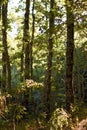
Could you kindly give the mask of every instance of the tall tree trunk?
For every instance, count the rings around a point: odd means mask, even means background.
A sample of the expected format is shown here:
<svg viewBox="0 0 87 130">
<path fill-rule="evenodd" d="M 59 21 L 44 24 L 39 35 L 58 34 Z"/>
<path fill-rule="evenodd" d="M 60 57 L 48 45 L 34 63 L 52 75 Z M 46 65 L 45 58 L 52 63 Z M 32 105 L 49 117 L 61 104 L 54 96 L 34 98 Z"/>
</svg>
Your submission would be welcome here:
<svg viewBox="0 0 87 130">
<path fill-rule="evenodd" d="M 51 85 L 51 79 L 52 67 L 52 63 L 53 49 L 53 39 L 54 25 L 54 14 L 53 10 L 54 6 L 54 0 L 50 0 L 50 8 L 49 23 L 49 36 L 48 51 L 47 64 L 47 68 L 46 72 L 44 85 L 45 89 L 45 100 L 46 112 L 47 118 L 46 116 L 47 120 L 49 120 L 50 116 L 50 99 Z"/>
<path fill-rule="evenodd" d="M 2 27 L 1 22 L 2 12 L 2 8 L 0 4 L 0 29 Z M 1 86 L 3 86 L 2 83 L 2 76 L 0 76 L 0 86 L 3 88 L 5 88 Z M 2 30 L 0 30 L 0 43 L 1 41 L 2 37 L 1 39 L 2 35 L 1 37 Z"/>
<path fill-rule="evenodd" d="M 30 56 L 29 58 L 30 52 L 30 43 L 29 38 L 30 40 L 29 35 L 29 19 L 30 9 L 29 11 L 30 7 L 30 0 L 26 0 L 25 16 L 24 23 L 24 28 L 23 41 L 24 46 L 23 44 L 24 47 L 23 50 L 24 48 L 25 58 L 25 73 L 24 71 L 25 80 L 28 79 L 30 79 L 30 67 L 29 69 L 30 65 Z M 27 92 L 24 93 L 24 97 L 25 101 L 24 102 L 24 106 L 25 106 L 28 112 L 29 108 L 29 90 L 28 88 Z"/>
<path fill-rule="evenodd" d="M 3 4 L 3 6 L 2 6 L 2 43 L 3 43 L 3 49 L 4 49 L 4 53 L 3 54 L 5 55 L 3 56 L 3 60 L 6 60 L 6 61 L 4 61 L 6 63 L 6 66 L 7 66 L 7 86 L 9 90 L 11 88 L 11 66 L 10 66 L 10 59 L 9 59 L 9 54 L 8 54 L 8 46 L 7 46 L 7 6 L 8 4 Z M 4 66 L 3 66 L 3 69 L 4 69 Z M 4 65 L 5 65 L 5 64 Z M 5 72 L 5 71 L 4 72 Z"/>
<path fill-rule="evenodd" d="M 74 50 L 74 22 L 73 7 L 73 0 L 66 0 L 66 4 L 67 18 L 67 40 L 66 55 L 66 84 L 65 82 L 66 90 L 66 108 L 69 112 L 70 110 L 70 106 L 74 104 L 74 99 L 73 86 L 72 82 L 73 78 L 73 65 L 74 59 L 73 61 L 74 55 L 73 56 Z"/>
<path fill-rule="evenodd" d="M 30 51 L 29 53 L 30 50 L 29 45 L 30 47 L 29 43 L 30 45 L 29 38 L 29 16 L 30 10 L 29 12 L 30 4 L 30 0 L 26 0 L 26 5 L 25 14 L 24 27 L 24 34 L 23 38 L 25 51 L 25 79 L 29 79 L 30 77 L 30 70 L 29 72 L 30 60 L 29 55 Z"/>
<path fill-rule="evenodd" d="M 32 13 L 32 17 L 33 21 L 32 22 L 32 38 L 30 44 L 30 77 L 32 80 L 33 74 L 33 60 L 32 53 L 33 49 L 32 48 L 34 40 L 34 34 L 35 28 L 34 23 L 35 25 L 35 19 L 34 8 L 35 0 L 33 0 Z"/>
</svg>

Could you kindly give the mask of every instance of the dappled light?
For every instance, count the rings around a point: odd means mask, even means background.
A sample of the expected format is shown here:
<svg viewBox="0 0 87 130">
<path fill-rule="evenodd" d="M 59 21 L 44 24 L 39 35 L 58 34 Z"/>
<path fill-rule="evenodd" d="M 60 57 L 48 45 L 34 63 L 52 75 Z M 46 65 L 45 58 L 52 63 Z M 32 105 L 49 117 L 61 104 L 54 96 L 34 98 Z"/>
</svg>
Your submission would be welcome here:
<svg viewBox="0 0 87 130">
<path fill-rule="evenodd" d="M 0 0 L 0 130 L 87 130 L 87 0 Z"/>
</svg>

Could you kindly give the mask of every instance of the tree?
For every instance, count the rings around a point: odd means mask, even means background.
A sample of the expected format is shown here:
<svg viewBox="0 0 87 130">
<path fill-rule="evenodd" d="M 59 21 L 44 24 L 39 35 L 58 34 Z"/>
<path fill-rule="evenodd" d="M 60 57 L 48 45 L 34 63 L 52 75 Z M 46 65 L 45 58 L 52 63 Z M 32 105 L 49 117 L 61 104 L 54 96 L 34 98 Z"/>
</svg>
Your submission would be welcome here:
<svg viewBox="0 0 87 130">
<path fill-rule="evenodd" d="M 46 109 L 47 119 L 51 118 L 50 117 L 50 99 L 51 85 L 51 78 L 52 68 L 52 64 L 53 50 L 53 41 L 54 27 L 54 10 L 53 12 L 54 6 L 54 0 L 50 0 L 50 7 L 49 22 L 49 36 L 48 43 L 49 41 L 48 46 L 48 51 L 47 64 L 47 68 L 45 77 L 45 81 L 44 85 L 45 89 L 45 101 Z"/>
<path fill-rule="evenodd" d="M 30 43 L 29 39 L 30 41 L 29 36 L 29 19 L 30 9 L 29 11 L 30 7 L 30 0 L 26 0 L 25 16 L 24 21 L 24 29 L 23 36 L 23 40 L 24 44 L 23 42 L 23 48 L 25 56 L 25 70 L 24 75 L 25 73 L 24 77 L 25 75 L 25 80 L 30 78 L 30 68 L 29 70 L 30 62 L 30 56 L 29 58 L 30 52 Z M 25 97 L 24 105 L 27 109 L 28 111 L 29 107 L 29 89 L 26 94 L 25 92 L 24 95 L 24 99 Z M 23 58 L 22 61 L 23 63 Z M 23 57 L 23 54 L 22 55 Z"/>
<path fill-rule="evenodd" d="M 2 75 L 3 77 L 1 78 L 4 78 L 4 82 L 2 83 L 5 83 L 3 86 L 4 87 L 6 87 L 6 85 L 5 81 L 6 83 L 6 66 L 7 68 L 7 86 L 9 90 L 11 87 L 11 71 L 10 60 L 8 52 L 7 37 L 7 9 L 8 3 L 5 4 L 3 4 L 2 7 L 2 36 L 3 50 L 2 58 L 3 62 L 3 68 Z"/>
<path fill-rule="evenodd" d="M 30 77 L 30 72 L 29 68 L 30 64 L 30 57 L 29 59 L 30 50 L 29 45 L 30 47 L 29 34 L 29 16 L 30 10 L 29 12 L 30 4 L 30 0 L 26 0 L 26 6 L 25 13 L 24 26 L 24 33 L 23 40 L 24 44 L 25 56 L 25 79 L 29 79 Z"/>
<path fill-rule="evenodd" d="M 74 21 L 73 6 L 73 0 L 66 0 L 66 5 L 67 19 L 67 39 L 66 54 L 66 84 L 65 82 L 66 90 L 66 108 L 69 112 L 70 110 L 70 106 L 73 105 L 74 101 L 73 85 L 72 83 L 73 79 L 73 68 L 74 56 L 73 52 L 74 54 Z"/>
<path fill-rule="evenodd" d="M 33 0 L 32 13 L 32 20 L 33 18 L 32 23 L 32 36 L 30 44 L 30 77 L 32 80 L 33 72 L 33 65 L 32 67 L 33 63 L 33 59 L 32 54 L 33 49 L 32 49 L 34 41 L 34 37 L 35 27 L 35 17 L 34 10 L 35 6 L 34 8 L 35 2 L 35 0 Z"/>
<path fill-rule="evenodd" d="M 2 78 L 1 82 L 2 92 L 4 92 L 6 87 L 6 59 L 5 50 L 3 50 L 2 55 Z M 0 21 L 2 17 L 2 6 L 0 6 Z M 6 39 L 3 39 L 3 43 L 4 41 Z"/>
</svg>

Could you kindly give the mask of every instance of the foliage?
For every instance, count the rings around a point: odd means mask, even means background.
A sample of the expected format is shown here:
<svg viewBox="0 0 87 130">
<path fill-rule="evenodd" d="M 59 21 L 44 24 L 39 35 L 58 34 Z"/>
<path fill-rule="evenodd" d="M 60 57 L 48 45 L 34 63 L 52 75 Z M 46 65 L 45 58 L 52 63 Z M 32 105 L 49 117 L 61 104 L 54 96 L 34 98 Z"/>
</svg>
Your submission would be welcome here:
<svg viewBox="0 0 87 130">
<path fill-rule="evenodd" d="M 9 106 L 5 108 L 5 110 L 0 113 L 0 127 L 1 129 L 0 130 L 7 128 L 9 129 L 10 127 L 13 128 L 15 124 L 15 128 L 17 124 L 18 126 L 18 123 L 21 123 L 24 117 L 27 113 L 26 112 L 26 108 L 25 107 L 20 105 L 20 104 L 10 102 L 12 103 L 8 105 Z"/>
<path fill-rule="evenodd" d="M 23 43 L 24 20 L 25 6 L 25 0 L 8 0 L 8 16 L 7 25 L 8 23 L 7 30 L 7 39 L 8 43 L 7 48 L 9 55 L 11 67 L 11 84 L 12 86 L 9 92 L 7 86 L 8 82 L 6 78 L 6 84 L 3 95 L 0 95 L 0 127 L 3 128 L 13 124 L 13 119 L 15 119 L 15 123 L 19 122 L 19 125 L 23 118 L 23 122 L 27 114 L 28 118 L 27 119 L 31 125 L 30 126 L 36 125 L 38 120 L 38 122 L 42 123 L 46 116 L 44 110 L 44 101 L 43 97 L 44 93 L 44 86 L 43 81 L 44 83 L 45 72 L 47 69 L 48 44 L 49 40 L 49 33 L 50 29 L 49 28 L 50 6 L 50 0 L 36 0 L 34 4 L 35 4 L 35 9 L 34 7 L 33 13 L 35 18 L 34 29 L 35 32 L 32 47 L 32 52 L 33 74 L 32 79 L 25 80 L 24 73 L 25 69 L 24 65 L 25 61 L 25 51 L 22 51 Z M 74 66 L 73 81 L 74 91 L 75 103 L 78 105 L 71 109 L 72 110 L 69 115 L 65 110 L 60 107 L 65 106 L 65 77 L 66 63 L 65 65 L 66 57 L 65 53 L 66 51 L 67 30 L 66 25 L 66 8 L 65 10 L 66 5 L 64 0 L 55 0 L 55 8 L 52 10 L 55 16 L 54 22 L 55 26 L 54 29 L 54 33 L 52 36 L 53 40 L 53 44 L 52 75 L 52 82 L 50 100 L 51 113 L 58 107 L 58 108 L 53 114 L 50 120 L 51 130 L 65 129 L 70 130 L 76 120 L 77 115 L 79 122 L 87 117 L 87 108 L 86 103 L 87 97 L 85 101 L 84 98 L 87 94 L 87 81 L 86 83 L 87 78 L 84 78 L 84 74 L 87 70 L 87 29 L 86 25 L 87 21 L 87 14 L 86 12 L 87 8 L 87 4 L 86 0 L 80 1 L 82 0 L 75 0 L 74 3 L 74 40 L 75 44 L 74 57 Z M 3 45 L 2 44 L 2 30 L 3 28 L 1 22 L 3 21 L 0 19 L 0 28 L 1 28 L 0 33 L 0 87 L 2 90 L 2 79 L 2 67 L 5 63 L 2 62 Z M 32 40 L 32 23 L 33 21 L 32 16 L 32 12 L 33 0 L 32 0 L 30 4 L 29 30 L 29 37 L 28 37 L 30 44 Z M 26 101 L 25 95 L 29 95 L 28 99 L 29 103 L 29 110 L 26 114 L 26 108 L 24 107 L 25 99 Z M 23 81 L 21 81 L 21 57 L 22 53 L 24 55 L 23 68 Z M 2 4 L 5 4 L 7 0 L 0 0 L 0 17 L 2 18 L 1 14 L 2 10 Z M 4 103 L 6 103 L 6 107 L 4 107 Z M 80 104 L 81 101 L 85 103 Z M 6 76 L 8 74 L 6 70 Z"/>
<path fill-rule="evenodd" d="M 14 119 L 15 122 L 21 121 L 19 120 L 23 119 L 23 117 L 26 113 L 26 108 L 22 106 L 19 104 L 14 103 L 13 105 L 12 103 L 10 104 L 9 105 L 6 113 L 7 117 L 11 123 Z"/>
<path fill-rule="evenodd" d="M 75 106 L 71 106 L 71 111 L 69 114 L 65 109 L 61 108 L 57 108 L 53 113 L 49 122 L 49 124 L 50 130 L 81 130 L 79 129 L 83 130 L 85 129 L 83 128 L 87 126 L 87 118 L 86 120 L 87 116 L 86 117 L 87 113 L 87 110 L 86 105 L 84 108 L 83 105 L 84 107 L 83 103 L 81 104 L 79 104 Z"/>
<path fill-rule="evenodd" d="M 69 121 L 70 115 L 62 108 L 57 108 L 54 112 L 50 120 L 50 130 L 64 130 L 64 128 L 68 127 L 69 123 Z"/>
<path fill-rule="evenodd" d="M 8 0 L 0 0 L 0 5 L 5 4 L 7 1 Z"/>
<path fill-rule="evenodd" d="M 39 88 L 43 88 L 43 84 L 42 83 L 38 83 L 32 80 L 25 79 L 27 80 L 22 83 L 20 83 L 19 87 L 17 89 L 18 93 L 21 93 L 25 91 L 27 92 L 27 89 L 33 89 L 37 88 L 37 89 Z"/>
</svg>

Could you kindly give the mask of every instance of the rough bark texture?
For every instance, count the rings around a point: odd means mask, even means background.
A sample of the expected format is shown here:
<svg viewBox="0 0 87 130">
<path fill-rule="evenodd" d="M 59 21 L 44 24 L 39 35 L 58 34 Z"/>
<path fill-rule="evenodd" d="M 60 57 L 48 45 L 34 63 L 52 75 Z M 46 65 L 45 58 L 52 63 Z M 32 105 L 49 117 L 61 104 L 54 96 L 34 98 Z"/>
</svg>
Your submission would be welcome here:
<svg viewBox="0 0 87 130">
<path fill-rule="evenodd" d="M 7 86 L 9 90 L 11 87 L 11 69 L 9 56 L 8 52 L 7 39 L 7 4 L 4 5 L 3 3 L 2 10 L 2 40 L 4 52 L 6 58 L 3 59 L 7 61 L 4 62 L 6 62 L 7 70 Z"/>
<path fill-rule="evenodd" d="M 73 64 L 74 60 L 73 59 L 74 55 L 73 57 L 74 49 L 74 23 L 73 8 L 73 0 L 66 0 L 66 4 L 67 18 L 67 40 L 66 55 L 66 85 L 65 83 L 66 87 L 66 107 L 69 112 L 70 110 L 70 106 L 74 103 L 74 99 L 73 86 L 72 82 L 73 76 Z"/>
<path fill-rule="evenodd" d="M 33 58 L 32 53 L 33 49 L 32 49 L 34 38 L 34 34 L 35 28 L 34 23 L 35 25 L 35 20 L 34 7 L 35 0 L 33 0 L 32 15 L 32 20 L 33 18 L 32 25 L 32 38 L 30 44 L 30 77 L 32 80 L 33 74 Z"/>
<path fill-rule="evenodd" d="M 25 60 L 25 73 L 24 71 L 25 80 L 28 79 L 30 79 L 30 67 L 29 69 L 30 65 L 30 56 L 29 58 L 30 52 L 30 48 L 29 33 L 29 19 L 30 9 L 29 11 L 30 7 L 30 0 L 26 0 L 25 16 L 24 21 L 24 28 L 23 41 L 24 46 L 23 44 L 24 47 L 23 50 L 24 48 Z M 23 105 L 24 103 L 24 105 L 26 108 L 28 112 L 29 108 L 29 91 L 28 89 L 26 93 L 24 93 L 24 100 L 25 98 Z"/>
<path fill-rule="evenodd" d="M 29 12 L 30 4 L 30 0 L 26 0 L 26 5 L 25 14 L 24 27 L 24 34 L 23 39 L 25 51 L 25 79 L 29 79 L 30 78 L 29 71 L 30 62 L 29 53 L 30 49 L 29 51 L 30 48 L 29 47 L 30 42 L 29 44 L 29 14 L 30 10 Z"/>
<path fill-rule="evenodd" d="M 53 39 L 54 25 L 54 12 L 52 11 L 54 7 L 53 8 L 54 4 L 54 0 L 50 0 L 50 8 L 49 23 L 49 36 L 48 51 L 47 64 L 47 68 L 46 72 L 44 85 L 45 89 L 45 102 L 46 108 L 47 120 L 49 120 L 50 116 L 50 99 L 51 85 L 51 79 L 52 67 L 52 63 L 53 49 Z"/>
</svg>

